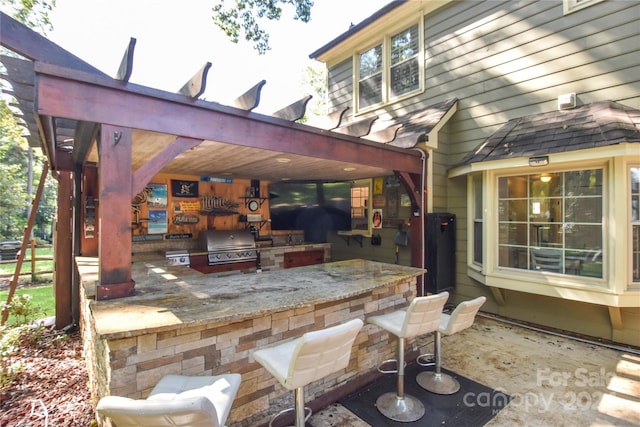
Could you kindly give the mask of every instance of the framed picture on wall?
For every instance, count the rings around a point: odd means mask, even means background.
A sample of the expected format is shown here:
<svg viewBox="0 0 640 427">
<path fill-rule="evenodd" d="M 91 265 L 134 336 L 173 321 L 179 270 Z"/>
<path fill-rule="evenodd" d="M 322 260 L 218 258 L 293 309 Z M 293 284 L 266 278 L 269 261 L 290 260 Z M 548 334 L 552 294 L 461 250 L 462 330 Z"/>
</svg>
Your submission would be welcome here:
<svg viewBox="0 0 640 427">
<path fill-rule="evenodd" d="M 373 210 L 372 221 L 372 226 L 374 229 L 378 229 L 382 228 L 382 223 L 383 219 L 382 214 L 382 210 L 380 209 L 375 209 Z"/>
<path fill-rule="evenodd" d="M 172 180 L 171 181 L 171 193 L 173 197 L 177 197 L 194 198 L 198 197 L 198 181 Z"/>
<path fill-rule="evenodd" d="M 167 185 L 158 183 L 149 183 L 148 186 L 151 191 L 147 201 L 149 207 L 167 207 Z"/>
<path fill-rule="evenodd" d="M 149 211 L 148 234 L 163 234 L 168 232 L 167 214 L 167 210 L 154 210 L 150 209 Z"/>
</svg>

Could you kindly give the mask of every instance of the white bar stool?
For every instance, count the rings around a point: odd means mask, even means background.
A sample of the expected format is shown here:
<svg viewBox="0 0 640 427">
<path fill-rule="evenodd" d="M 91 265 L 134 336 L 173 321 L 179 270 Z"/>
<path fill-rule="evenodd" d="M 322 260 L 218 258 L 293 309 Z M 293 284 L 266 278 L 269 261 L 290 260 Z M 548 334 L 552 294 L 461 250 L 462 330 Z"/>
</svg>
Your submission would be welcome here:
<svg viewBox="0 0 640 427">
<path fill-rule="evenodd" d="M 215 376 L 194 376 L 168 375 L 162 378 L 153 389 L 147 399 L 133 399 L 117 396 L 106 396 L 100 399 L 95 410 L 102 416 L 108 417 L 119 427 L 161 426 L 184 427 L 220 427 L 224 426 L 241 383 L 241 374 L 223 374 Z"/>
<path fill-rule="evenodd" d="M 295 407 L 282 410 L 272 418 L 269 424 L 271 426 L 275 419 L 288 412 L 295 410 L 295 427 L 303 427 L 306 421 L 311 415 L 311 409 L 305 407 L 303 386 L 347 367 L 350 359 L 351 350 L 356 337 L 363 325 L 363 321 L 359 319 L 354 319 L 343 324 L 317 331 L 308 332 L 301 337 L 270 348 L 258 350 L 253 353 L 254 359 L 268 371 L 288 390 L 294 390 Z"/>
<path fill-rule="evenodd" d="M 392 420 L 400 422 L 413 422 L 423 417 L 425 413 L 425 406 L 416 397 L 404 394 L 405 339 L 433 332 L 438 328 L 444 305 L 449 297 L 448 291 L 434 295 L 414 298 L 406 310 L 400 310 L 386 314 L 368 317 L 367 322 L 376 325 L 392 334 L 397 335 L 397 358 L 384 361 L 381 366 L 387 363 L 396 362 L 397 366 L 396 370 L 382 370 L 379 366 L 378 370 L 383 373 L 397 373 L 397 391 L 385 393 L 378 397 L 376 404 L 377 409 L 386 417 Z"/>
<path fill-rule="evenodd" d="M 434 352 L 435 362 L 425 363 L 420 361 L 431 354 L 422 355 L 418 357 L 417 363 L 423 366 L 435 366 L 435 372 L 431 371 L 424 371 L 417 375 L 416 380 L 421 387 L 431 392 L 438 394 L 451 394 L 455 393 L 460 389 L 460 385 L 458 381 L 450 375 L 441 372 L 441 334 L 451 335 L 470 327 L 474 322 L 475 317 L 480 308 L 486 300 L 486 297 L 482 296 L 472 300 L 466 301 L 459 304 L 450 315 L 443 313 L 440 326 L 435 332 L 434 345 Z"/>
</svg>

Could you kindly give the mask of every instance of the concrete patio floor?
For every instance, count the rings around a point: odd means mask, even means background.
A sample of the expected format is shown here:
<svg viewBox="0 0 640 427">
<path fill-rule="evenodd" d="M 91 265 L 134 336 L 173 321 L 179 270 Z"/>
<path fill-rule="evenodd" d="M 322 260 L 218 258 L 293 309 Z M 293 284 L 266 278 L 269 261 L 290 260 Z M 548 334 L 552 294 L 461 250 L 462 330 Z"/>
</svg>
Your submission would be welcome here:
<svg viewBox="0 0 640 427">
<path fill-rule="evenodd" d="M 455 335 L 442 337 L 443 367 L 492 388 L 500 390 L 512 396 L 512 401 L 486 425 L 493 426 L 640 426 L 640 350 L 614 346 L 610 348 L 586 341 L 548 333 L 479 315 L 472 327 Z M 365 427 L 370 426 L 339 404 L 333 404 L 311 417 L 310 422 L 314 427 Z M 432 350 L 432 336 L 424 339 L 424 353 Z M 482 404 L 481 398 L 469 396 L 469 404 Z"/>
</svg>

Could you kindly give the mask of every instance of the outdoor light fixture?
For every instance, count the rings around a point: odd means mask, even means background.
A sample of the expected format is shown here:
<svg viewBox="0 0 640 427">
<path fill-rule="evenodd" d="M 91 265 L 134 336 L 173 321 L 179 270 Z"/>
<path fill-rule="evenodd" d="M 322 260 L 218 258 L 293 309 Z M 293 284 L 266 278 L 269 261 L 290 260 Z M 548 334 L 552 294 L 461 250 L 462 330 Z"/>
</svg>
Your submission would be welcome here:
<svg viewBox="0 0 640 427">
<path fill-rule="evenodd" d="M 534 167 L 547 166 L 549 163 L 549 156 L 538 156 L 536 157 L 531 157 L 528 159 L 528 163 L 530 167 Z"/>
</svg>

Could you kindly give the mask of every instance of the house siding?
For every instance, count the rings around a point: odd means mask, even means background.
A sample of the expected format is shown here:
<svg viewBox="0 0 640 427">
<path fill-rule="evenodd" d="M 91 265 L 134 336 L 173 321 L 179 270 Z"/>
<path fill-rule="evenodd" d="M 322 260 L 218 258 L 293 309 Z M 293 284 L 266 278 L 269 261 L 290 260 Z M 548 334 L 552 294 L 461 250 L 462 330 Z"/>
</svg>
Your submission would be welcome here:
<svg viewBox="0 0 640 427">
<path fill-rule="evenodd" d="M 415 96 L 362 115 L 378 114 L 381 119 L 392 119 L 453 97 L 458 98 L 458 110 L 439 135 L 438 147 L 431 154 L 432 166 L 430 211 L 447 211 L 457 215 L 457 286 L 453 302 L 459 302 L 482 294 L 489 296 L 490 290 L 467 275 L 467 177 L 447 178 L 447 171 L 510 119 L 556 110 L 558 95 L 575 92 L 580 105 L 606 100 L 616 101 L 634 108 L 640 107 L 640 3 L 623 1 L 602 2 L 564 16 L 562 1 L 456 1 L 424 17 L 425 57 L 425 91 Z M 640 346 L 640 308 L 620 308 L 624 329 L 614 329 L 607 307 L 512 291 L 502 291 L 507 303 L 500 305 L 491 297 L 483 309 L 511 318 Z M 361 119 L 353 105 L 353 67 L 350 59 L 331 67 L 329 71 L 329 96 L 332 109 L 351 107 L 345 121 Z"/>
</svg>

